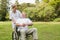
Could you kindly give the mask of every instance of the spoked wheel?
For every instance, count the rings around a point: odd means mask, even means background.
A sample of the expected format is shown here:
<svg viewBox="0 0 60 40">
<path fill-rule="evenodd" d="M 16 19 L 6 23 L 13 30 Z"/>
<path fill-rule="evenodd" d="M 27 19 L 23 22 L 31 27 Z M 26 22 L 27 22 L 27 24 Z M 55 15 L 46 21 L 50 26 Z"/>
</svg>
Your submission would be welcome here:
<svg viewBox="0 0 60 40">
<path fill-rule="evenodd" d="M 18 33 L 14 32 L 12 34 L 12 40 L 18 40 L 19 39 L 17 34 Z"/>
<path fill-rule="evenodd" d="M 30 34 L 26 34 L 26 40 L 33 40 L 31 38 L 33 37 L 32 33 Z"/>
</svg>

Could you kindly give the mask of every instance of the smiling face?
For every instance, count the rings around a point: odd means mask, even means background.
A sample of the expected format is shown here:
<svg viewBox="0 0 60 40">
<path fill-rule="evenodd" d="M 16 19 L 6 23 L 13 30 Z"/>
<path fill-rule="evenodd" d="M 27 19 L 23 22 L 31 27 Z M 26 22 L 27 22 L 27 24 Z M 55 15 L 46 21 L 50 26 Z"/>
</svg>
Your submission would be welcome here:
<svg viewBox="0 0 60 40">
<path fill-rule="evenodd" d="M 12 5 L 13 12 L 15 13 L 17 9 L 17 6 L 16 5 Z"/>
<path fill-rule="evenodd" d="M 27 16 L 25 12 L 22 12 L 22 17 L 24 18 L 28 17 Z"/>
</svg>

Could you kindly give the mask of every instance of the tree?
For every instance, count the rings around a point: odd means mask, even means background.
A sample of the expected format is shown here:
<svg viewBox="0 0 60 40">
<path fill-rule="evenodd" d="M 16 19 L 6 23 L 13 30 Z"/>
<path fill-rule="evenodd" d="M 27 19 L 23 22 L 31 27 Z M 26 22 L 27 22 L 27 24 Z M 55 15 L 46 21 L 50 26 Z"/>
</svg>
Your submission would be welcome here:
<svg viewBox="0 0 60 40">
<path fill-rule="evenodd" d="M 19 4 L 18 7 L 19 10 L 22 11 L 26 8 L 29 7 L 35 7 L 35 5 L 34 4 L 26 3 L 21 3 L 23 4 Z"/>
<path fill-rule="evenodd" d="M 1 0 L 1 6 L 0 15 L 0 19 L 1 21 L 5 21 L 6 20 L 5 16 L 6 18 L 7 8 L 7 0 Z"/>
<path fill-rule="evenodd" d="M 28 14 L 28 17 L 34 21 L 53 21 L 57 15 L 56 16 L 55 9 L 55 8 L 47 3 L 43 2 L 36 5 L 38 6 L 35 7 L 29 7 L 23 10 Z"/>
<path fill-rule="evenodd" d="M 50 1 L 48 0 L 42 0 L 47 3 Z"/>
<path fill-rule="evenodd" d="M 39 0 L 36 0 L 35 2 L 36 4 L 40 3 Z"/>
</svg>

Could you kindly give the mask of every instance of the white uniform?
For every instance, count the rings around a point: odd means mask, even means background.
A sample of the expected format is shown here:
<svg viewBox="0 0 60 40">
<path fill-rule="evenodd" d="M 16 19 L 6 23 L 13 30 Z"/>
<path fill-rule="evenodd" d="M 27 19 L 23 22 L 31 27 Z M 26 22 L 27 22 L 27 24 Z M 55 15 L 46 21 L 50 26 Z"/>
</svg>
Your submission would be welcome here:
<svg viewBox="0 0 60 40">
<path fill-rule="evenodd" d="M 26 33 L 29 34 L 33 33 L 32 34 L 33 36 L 33 40 L 38 39 L 37 33 L 37 29 L 35 28 L 28 29 L 28 25 L 27 25 L 24 27 L 22 26 L 18 27 L 18 31 L 20 31 L 21 37 L 20 35 L 21 40 L 26 40 L 25 37 L 26 37 Z M 22 19 L 17 19 L 16 23 L 21 24 L 25 23 L 24 24 L 29 24 L 33 22 L 28 18 L 20 18 Z"/>
<path fill-rule="evenodd" d="M 17 19 L 22 17 L 22 15 L 20 11 L 16 10 L 16 13 L 15 13 L 12 11 L 10 11 L 10 17 L 8 18 L 16 20 Z M 14 30 L 15 25 L 13 21 L 12 23 L 12 27 Z"/>
</svg>

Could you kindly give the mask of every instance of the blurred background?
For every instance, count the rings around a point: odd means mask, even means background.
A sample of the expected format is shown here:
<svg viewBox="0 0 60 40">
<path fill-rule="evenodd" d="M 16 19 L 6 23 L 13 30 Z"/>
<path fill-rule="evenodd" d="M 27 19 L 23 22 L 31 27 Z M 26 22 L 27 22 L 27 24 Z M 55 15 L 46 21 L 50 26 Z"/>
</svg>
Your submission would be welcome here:
<svg viewBox="0 0 60 40">
<path fill-rule="evenodd" d="M 0 21 L 9 21 L 9 11 L 11 10 L 11 6 L 12 4 L 16 4 L 18 6 L 18 10 L 22 11 L 20 12 L 25 11 L 26 12 L 29 18 L 33 21 L 42 21 L 40 22 L 44 21 L 42 22 L 49 22 L 51 21 L 54 22 L 52 21 L 56 22 L 60 22 L 60 0 L 0 0 Z"/>
<path fill-rule="evenodd" d="M 38 37 L 39 39 L 37 40 L 60 40 L 60 0 L 0 0 L 0 40 L 12 40 L 12 29 L 11 25 L 12 27 L 11 22 L 9 19 L 9 11 L 13 10 L 11 8 L 12 3 L 13 4 L 16 4 L 18 8 L 18 9 L 21 13 L 22 11 L 27 12 L 25 13 L 29 16 L 27 17 L 30 18 L 33 22 L 34 20 L 33 25 L 36 29 L 37 27 L 38 33 Z M 30 40 L 33 38 L 28 39 Z M 32 27 L 31 26 L 31 28 L 32 28 Z"/>
</svg>

